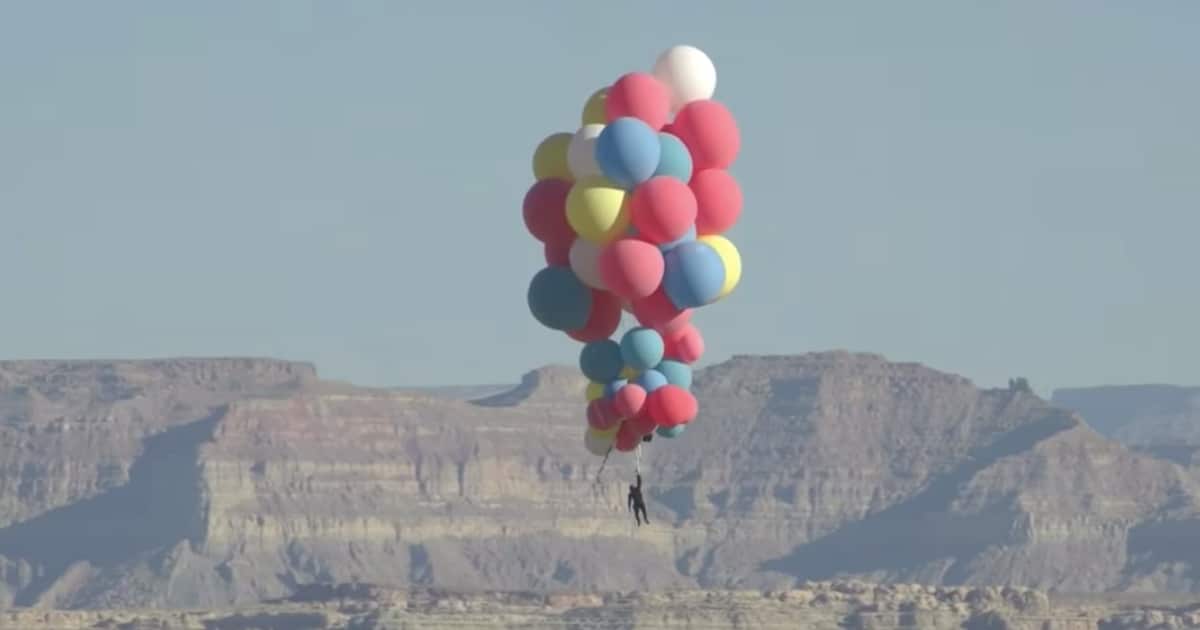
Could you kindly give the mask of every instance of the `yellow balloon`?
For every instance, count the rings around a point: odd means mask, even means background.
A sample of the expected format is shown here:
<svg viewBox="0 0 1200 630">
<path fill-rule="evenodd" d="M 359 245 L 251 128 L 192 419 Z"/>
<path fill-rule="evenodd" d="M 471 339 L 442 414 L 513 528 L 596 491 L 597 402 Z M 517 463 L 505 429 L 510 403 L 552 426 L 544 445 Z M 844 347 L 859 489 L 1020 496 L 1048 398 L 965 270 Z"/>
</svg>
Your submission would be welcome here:
<svg viewBox="0 0 1200 630">
<path fill-rule="evenodd" d="M 567 181 L 574 181 L 568 165 L 568 150 L 573 134 L 565 132 L 553 133 L 544 139 L 535 150 L 532 163 L 534 176 L 537 181 L 548 179 L 561 179 Z"/>
<path fill-rule="evenodd" d="M 600 430 L 589 426 L 588 432 L 600 438 L 611 438 L 615 436 L 619 429 L 619 424 L 605 430 Z"/>
<path fill-rule="evenodd" d="M 717 253 L 724 265 L 725 271 L 725 280 L 717 299 L 723 298 L 731 293 L 740 280 L 742 272 L 742 262 L 738 250 L 730 240 L 720 235 L 706 235 L 696 239 L 711 246 Z"/>
<path fill-rule="evenodd" d="M 597 382 L 589 382 L 585 391 L 585 395 L 587 403 L 600 398 L 604 395 L 605 385 Z"/>
<path fill-rule="evenodd" d="M 609 88 L 605 87 L 598 90 L 591 95 L 584 106 L 581 118 L 583 127 L 590 124 L 606 124 L 606 118 L 605 103 Z"/>
<path fill-rule="evenodd" d="M 629 366 L 625 366 L 620 373 L 620 378 L 628 380 L 636 378 L 640 373 L 635 369 Z"/>
<path fill-rule="evenodd" d="M 584 444 L 588 452 L 598 457 L 605 456 L 613 447 L 617 428 L 613 428 L 610 432 L 598 432 L 594 429 L 589 427 L 585 433 Z"/>
<path fill-rule="evenodd" d="M 575 183 L 568 195 L 566 203 L 567 220 L 578 236 L 594 243 L 603 245 L 625 234 L 630 223 L 625 191 L 602 178 L 589 178 Z"/>
</svg>

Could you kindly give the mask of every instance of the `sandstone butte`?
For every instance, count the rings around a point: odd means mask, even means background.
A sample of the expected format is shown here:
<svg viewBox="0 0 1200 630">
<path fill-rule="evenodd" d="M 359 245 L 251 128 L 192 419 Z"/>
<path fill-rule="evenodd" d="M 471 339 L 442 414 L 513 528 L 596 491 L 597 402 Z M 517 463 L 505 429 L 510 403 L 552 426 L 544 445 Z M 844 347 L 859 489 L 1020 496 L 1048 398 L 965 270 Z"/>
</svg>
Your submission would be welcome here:
<svg viewBox="0 0 1200 630">
<path fill-rule="evenodd" d="M 631 468 L 627 458 L 611 462 L 600 485 L 594 482 L 600 461 L 582 450 L 581 378 L 573 367 L 533 370 L 515 387 L 472 402 L 418 391 L 368 389 L 320 380 L 312 365 L 262 359 L 0 362 L 0 607 L 37 607 L 8 616 L 93 613 L 49 609 L 225 609 L 292 597 L 313 585 L 360 583 L 391 589 L 440 589 L 453 592 L 524 591 L 546 594 L 687 593 L 701 598 L 803 591 L 807 581 L 856 580 L 887 585 L 1030 588 L 1055 593 L 1145 592 L 1186 593 L 1196 590 L 1200 556 L 1200 481 L 1191 469 L 1100 435 L 1079 417 L 1020 389 L 980 389 L 964 378 L 871 355 L 832 352 L 797 356 L 740 356 L 701 371 L 695 380 L 703 414 L 679 440 L 652 442 L 644 460 L 653 526 L 635 531 L 622 503 Z"/>
</svg>

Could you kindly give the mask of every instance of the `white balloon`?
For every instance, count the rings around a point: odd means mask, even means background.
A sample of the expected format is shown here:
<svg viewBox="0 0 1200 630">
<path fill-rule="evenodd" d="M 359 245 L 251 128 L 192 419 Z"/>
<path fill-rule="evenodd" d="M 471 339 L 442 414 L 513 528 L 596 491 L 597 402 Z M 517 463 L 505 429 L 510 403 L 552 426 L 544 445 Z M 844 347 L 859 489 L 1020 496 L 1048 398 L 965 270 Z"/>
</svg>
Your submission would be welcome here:
<svg viewBox="0 0 1200 630">
<path fill-rule="evenodd" d="M 604 125 L 598 124 L 589 124 L 579 128 L 572 138 L 569 144 L 567 154 L 568 167 L 576 181 L 591 177 L 601 176 L 602 172 L 596 161 L 595 154 L 595 147 L 597 138 L 604 129 Z"/>
<path fill-rule="evenodd" d="M 715 66 L 709 57 L 700 49 L 687 45 L 676 45 L 663 52 L 658 58 L 654 66 L 653 75 L 668 87 L 671 95 L 672 113 L 677 111 L 690 101 L 712 98 L 715 91 L 717 79 Z"/>
<path fill-rule="evenodd" d="M 569 263 L 572 270 L 583 283 L 595 289 L 606 289 L 599 272 L 598 262 L 601 246 L 583 238 L 577 238 L 569 249 Z"/>
<path fill-rule="evenodd" d="M 604 456 L 613 445 L 615 438 L 615 434 L 611 434 L 606 436 L 598 433 L 593 429 L 589 427 L 586 432 L 584 441 L 586 449 L 592 454 L 596 456 Z"/>
</svg>

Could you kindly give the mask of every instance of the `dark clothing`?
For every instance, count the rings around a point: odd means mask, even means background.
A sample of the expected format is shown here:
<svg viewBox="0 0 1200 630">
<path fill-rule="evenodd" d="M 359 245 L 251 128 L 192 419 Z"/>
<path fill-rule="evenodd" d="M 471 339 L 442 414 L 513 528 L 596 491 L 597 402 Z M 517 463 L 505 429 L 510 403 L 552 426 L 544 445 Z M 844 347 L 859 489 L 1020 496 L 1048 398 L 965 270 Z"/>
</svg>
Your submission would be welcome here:
<svg viewBox="0 0 1200 630">
<path fill-rule="evenodd" d="M 636 485 L 631 485 L 628 497 L 628 507 L 634 514 L 639 527 L 643 522 L 648 524 L 649 520 L 641 490 L 642 484 L 642 479 L 638 473 Z"/>
</svg>

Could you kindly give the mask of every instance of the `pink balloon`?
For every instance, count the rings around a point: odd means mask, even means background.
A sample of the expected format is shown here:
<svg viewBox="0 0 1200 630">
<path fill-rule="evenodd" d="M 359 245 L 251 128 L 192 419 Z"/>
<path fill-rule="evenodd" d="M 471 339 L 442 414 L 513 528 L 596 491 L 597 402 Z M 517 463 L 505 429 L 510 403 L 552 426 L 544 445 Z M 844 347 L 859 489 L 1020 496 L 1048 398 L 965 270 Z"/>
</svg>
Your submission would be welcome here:
<svg viewBox="0 0 1200 630">
<path fill-rule="evenodd" d="M 664 289 L 660 288 L 651 295 L 633 302 L 633 314 L 642 326 L 653 328 L 665 337 L 690 321 L 691 309 L 679 310 L 666 294 Z"/>
<path fill-rule="evenodd" d="M 596 289 L 592 289 L 591 311 L 588 319 L 583 328 L 567 331 L 567 335 L 573 339 L 585 343 L 607 339 L 616 331 L 620 324 L 622 313 L 619 301 L 609 292 Z"/>
<path fill-rule="evenodd" d="M 668 121 L 670 113 L 670 95 L 667 87 L 656 78 L 648 73 L 634 72 L 622 76 L 610 88 L 605 99 L 606 120 L 610 122 L 622 117 L 634 117 L 640 119 L 656 131 L 661 129 Z"/>
<path fill-rule="evenodd" d="M 668 428 L 687 423 L 694 419 L 698 413 L 698 402 L 692 393 L 683 387 L 669 384 L 659 388 L 650 394 L 646 401 L 645 414 L 658 424 Z"/>
<path fill-rule="evenodd" d="M 620 422 L 620 417 L 611 408 L 611 402 L 603 398 L 589 402 L 587 408 L 587 418 L 589 426 L 599 431 L 603 431 L 610 430 Z"/>
<path fill-rule="evenodd" d="M 538 240 L 547 244 L 569 247 L 575 238 L 575 233 L 567 221 L 566 212 L 566 198 L 573 184 L 564 180 L 554 179 L 545 179 L 534 183 L 527 192 L 523 201 L 523 218 L 528 231 Z"/>
<path fill-rule="evenodd" d="M 641 411 L 647 396 L 646 390 L 640 385 L 629 383 L 617 390 L 613 398 L 613 407 L 618 415 L 623 418 L 632 418 Z"/>
<path fill-rule="evenodd" d="M 626 237 L 613 242 L 605 247 L 601 252 L 598 261 L 599 272 L 604 283 L 618 297 L 634 300 L 651 295 L 661 284 L 665 268 L 665 264 L 662 252 L 655 245 L 639 239 Z"/>
<path fill-rule="evenodd" d="M 735 224 L 743 208 L 743 195 L 739 185 L 729 172 L 721 169 L 706 169 L 695 173 L 689 184 L 697 203 L 696 227 L 698 236 L 723 233 Z"/>
<path fill-rule="evenodd" d="M 615 449 L 620 452 L 628 452 L 633 451 L 641 440 L 643 434 L 637 434 L 635 429 L 628 420 L 622 423 L 616 434 L 614 442 Z"/>
<path fill-rule="evenodd" d="M 673 122 L 673 133 L 682 140 L 692 156 L 694 172 L 712 168 L 727 169 L 735 160 L 740 148 L 740 134 L 732 114 L 719 102 L 710 99 L 692 101 L 679 110 Z"/>
<path fill-rule="evenodd" d="M 692 324 L 688 323 L 674 331 L 664 338 L 665 357 L 690 364 L 699 360 L 704 353 L 705 345 L 699 330 Z"/>
<path fill-rule="evenodd" d="M 559 244 L 546 244 L 544 247 L 544 256 L 548 265 L 570 267 L 569 253 L 570 249 L 570 244 L 565 245 Z"/>
<path fill-rule="evenodd" d="M 696 221 L 698 209 L 696 197 L 689 185 L 672 176 L 656 176 L 638 186 L 633 192 L 629 207 L 631 214 L 632 223 L 641 238 L 657 245 L 669 243 L 685 236 Z"/>
<path fill-rule="evenodd" d="M 626 420 L 624 424 L 630 426 L 630 430 L 637 435 L 639 439 L 655 430 L 656 426 L 656 421 L 644 412 Z"/>
</svg>

